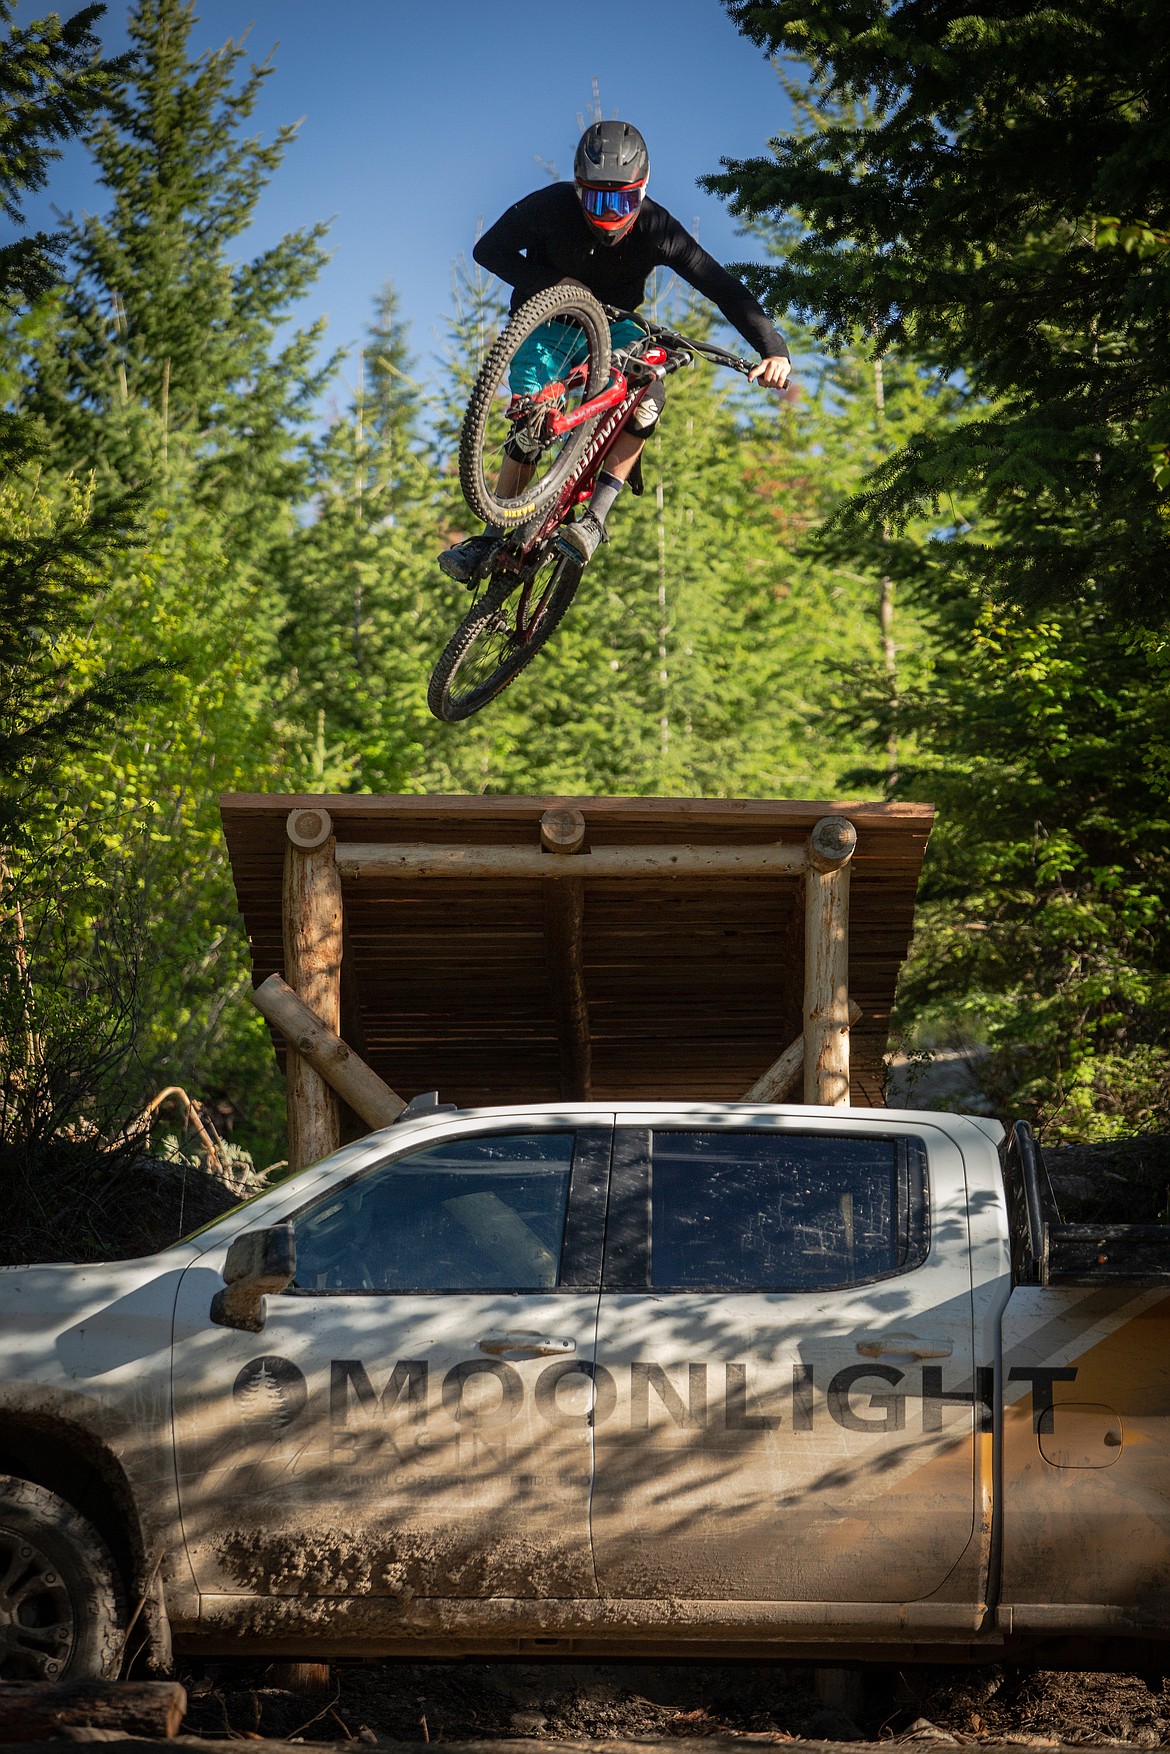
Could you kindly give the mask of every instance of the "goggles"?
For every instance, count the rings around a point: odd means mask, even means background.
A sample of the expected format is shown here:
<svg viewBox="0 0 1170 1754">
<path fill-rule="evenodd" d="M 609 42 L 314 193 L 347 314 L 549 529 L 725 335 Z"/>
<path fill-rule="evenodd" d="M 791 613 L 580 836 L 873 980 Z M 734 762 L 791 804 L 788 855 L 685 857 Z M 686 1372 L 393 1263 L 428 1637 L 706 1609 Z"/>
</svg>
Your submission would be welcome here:
<svg viewBox="0 0 1170 1754">
<path fill-rule="evenodd" d="M 601 224 L 619 224 L 637 212 L 645 195 L 646 182 L 622 186 L 601 186 L 577 183 L 578 194 L 585 212 L 589 218 Z"/>
</svg>

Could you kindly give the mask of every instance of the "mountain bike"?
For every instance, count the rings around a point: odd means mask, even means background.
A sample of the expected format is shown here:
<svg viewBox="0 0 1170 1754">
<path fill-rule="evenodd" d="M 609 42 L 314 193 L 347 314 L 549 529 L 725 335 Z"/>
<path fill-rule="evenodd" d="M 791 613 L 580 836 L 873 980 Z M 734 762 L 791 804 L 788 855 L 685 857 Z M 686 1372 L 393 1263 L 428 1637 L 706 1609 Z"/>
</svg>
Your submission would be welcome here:
<svg viewBox="0 0 1170 1754">
<path fill-rule="evenodd" d="M 472 605 L 442 652 L 429 681 L 428 704 L 435 716 L 450 723 L 465 719 L 502 693 L 548 640 L 565 615 L 580 582 L 582 567 L 557 544 L 558 530 L 589 497 L 610 450 L 655 382 L 702 357 L 747 375 L 753 364 L 719 348 L 599 302 L 582 287 L 557 285 L 521 305 L 491 349 L 477 377 L 460 434 L 460 483 L 470 510 L 503 533 L 470 585 Z M 537 349 L 543 386 L 529 393 L 512 393 L 508 382 L 518 365 L 530 364 Z M 632 342 L 611 348 L 610 323 L 636 324 L 639 332 Z M 509 472 L 518 484 L 512 495 L 499 491 L 505 456 L 524 465 Z"/>
</svg>

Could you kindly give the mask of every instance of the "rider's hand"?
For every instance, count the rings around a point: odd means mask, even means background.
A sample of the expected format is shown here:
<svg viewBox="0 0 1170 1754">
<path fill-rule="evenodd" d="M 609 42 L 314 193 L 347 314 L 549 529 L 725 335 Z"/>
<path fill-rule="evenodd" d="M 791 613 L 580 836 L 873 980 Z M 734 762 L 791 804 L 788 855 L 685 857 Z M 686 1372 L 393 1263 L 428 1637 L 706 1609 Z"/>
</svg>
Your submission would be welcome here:
<svg viewBox="0 0 1170 1754">
<path fill-rule="evenodd" d="M 765 386 L 783 389 L 791 373 L 791 361 L 787 357 L 773 356 L 762 359 L 750 373 L 748 381 L 753 383 L 759 380 Z"/>
</svg>

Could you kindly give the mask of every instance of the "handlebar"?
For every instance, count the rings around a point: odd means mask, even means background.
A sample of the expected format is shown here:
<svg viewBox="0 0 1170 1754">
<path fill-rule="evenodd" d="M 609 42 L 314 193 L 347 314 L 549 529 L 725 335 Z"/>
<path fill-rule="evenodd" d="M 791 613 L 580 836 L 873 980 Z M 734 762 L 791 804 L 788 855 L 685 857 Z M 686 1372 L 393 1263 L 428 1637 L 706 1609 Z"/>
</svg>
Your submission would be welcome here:
<svg viewBox="0 0 1170 1754">
<path fill-rule="evenodd" d="M 647 337 L 669 347 L 676 347 L 691 353 L 699 353 L 712 362 L 747 375 L 756 369 L 755 364 L 704 341 L 688 338 L 664 327 L 649 322 L 638 314 L 604 304 L 603 309 L 610 322 L 626 320 L 636 323 L 645 331 Z"/>
</svg>

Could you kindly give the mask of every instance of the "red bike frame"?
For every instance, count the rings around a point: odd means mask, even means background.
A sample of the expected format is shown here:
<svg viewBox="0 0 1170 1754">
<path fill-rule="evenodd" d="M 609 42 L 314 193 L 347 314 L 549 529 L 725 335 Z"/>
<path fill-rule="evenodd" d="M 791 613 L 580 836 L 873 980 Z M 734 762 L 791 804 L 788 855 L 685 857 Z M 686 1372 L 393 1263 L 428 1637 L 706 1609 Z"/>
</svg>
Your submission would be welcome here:
<svg viewBox="0 0 1170 1754">
<path fill-rule="evenodd" d="M 510 558 L 519 571 L 538 544 L 547 538 L 568 516 L 576 505 L 589 499 L 602 463 L 632 414 L 650 389 L 654 379 L 631 387 L 626 376 L 614 366 L 608 387 L 566 416 L 553 409 L 547 420 L 545 429 L 556 437 L 600 415 L 604 417 L 551 507 Z M 560 400 L 569 389 L 584 385 L 588 369 L 583 365 L 574 368 L 565 379 L 546 385 L 526 406 Z M 654 344 L 639 356 L 658 378 L 669 357 L 666 348 Z M 516 607 L 518 628 L 523 628 L 529 618 L 534 621 L 545 595 L 529 610 L 527 598 L 530 585 L 527 581 Z M 508 412 L 517 407 L 520 399 L 514 397 Z"/>
<path fill-rule="evenodd" d="M 590 499 L 597 476 L 609 451 L 652 385 L 700 351 L 747 374 L 751 369 L 747 361 L 666 331 L 664 338 L 677 344 L 673 353 L 654 336 L 637 358 L 654 373 L 649 380 L 631 386 L 627 376 L 614 366 L 608 387 L 566 416 L 553 407 L 546 419 L 545 430 L 556 437 L 600 415 L 599 426 L 548 511 L 525 531 L 522 543 L 517 540 L 521 532 L 515 532 L 496 561 L 496 569 L 524 573 L 535 552 L 579 504 Z M 531 399 L 512 397 L 507 413 L 513 420 L 537 405 L 559 401 L 568 389 L 584 387 L 588 367 L 580 364 L 561 379 L 546 386 Z M 552 587 L 552 578 L 534 600 L 529 601 L 535 579 L 527 577 L 515 603 L 514 641 L 526 642 L 538 621 Z"/>
</svg>

